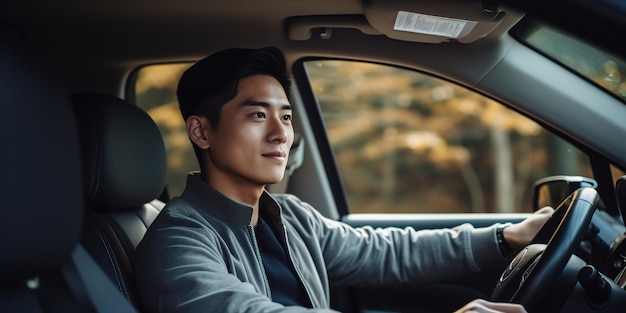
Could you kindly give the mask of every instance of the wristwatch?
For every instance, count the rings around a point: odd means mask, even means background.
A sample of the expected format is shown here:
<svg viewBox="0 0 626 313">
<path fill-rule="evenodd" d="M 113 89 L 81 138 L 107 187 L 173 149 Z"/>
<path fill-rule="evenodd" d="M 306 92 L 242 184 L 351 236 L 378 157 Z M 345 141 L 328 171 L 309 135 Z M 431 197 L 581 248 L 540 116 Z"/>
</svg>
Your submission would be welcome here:
<svg viewBox="0 0 626 313">
<path fill-rule="evenodd" d="M 501 255 L 506 257 L 507 256 L 514 251 L 511 247 L 506 241 L 503 234 L 505 228 L 506 228 L 512 225 L 513 224 L 509 222 L 509 223 L 500 224 L 496 229 L 496 237 L 498 245 Z"/>
</svg>

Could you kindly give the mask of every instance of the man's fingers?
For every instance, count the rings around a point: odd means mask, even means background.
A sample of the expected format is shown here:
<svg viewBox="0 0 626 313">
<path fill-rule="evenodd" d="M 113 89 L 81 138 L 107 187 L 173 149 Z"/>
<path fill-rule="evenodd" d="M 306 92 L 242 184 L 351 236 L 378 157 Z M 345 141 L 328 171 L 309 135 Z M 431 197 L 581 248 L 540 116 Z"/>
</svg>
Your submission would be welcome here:
<svg viewBox="0 0 626 313">
<path fill-rule="evenodd" d="M 476 299 L 466 305 L 455 312 L 456 313 L 528 313 L 521 305 L 517 304 L 508 303 L 492 302 L 480 299 Z"/>
<path fill-rule="evenodd" d="M 554 208 L 553 208 L 549 206 L 546 206 L 540 209 L 535 212 L 537 214 L 552 214 L 554 212 Z"/>
</svg>

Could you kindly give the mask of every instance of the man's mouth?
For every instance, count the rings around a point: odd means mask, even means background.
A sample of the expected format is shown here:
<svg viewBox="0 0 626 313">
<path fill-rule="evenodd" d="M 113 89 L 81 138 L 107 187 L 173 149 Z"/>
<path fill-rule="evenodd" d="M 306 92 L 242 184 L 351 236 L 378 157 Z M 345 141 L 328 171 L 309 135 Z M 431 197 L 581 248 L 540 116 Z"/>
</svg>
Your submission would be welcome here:
<svg viewBox="0 0 626 313">
<path fill-rule="evenodd" d="M 283 159 L 286 157 L 286 153 L 279 151 L 273 151 L 275 152 L 263 153 L 262 156 L 266 157 L 279 159 Z"/>
</svg>

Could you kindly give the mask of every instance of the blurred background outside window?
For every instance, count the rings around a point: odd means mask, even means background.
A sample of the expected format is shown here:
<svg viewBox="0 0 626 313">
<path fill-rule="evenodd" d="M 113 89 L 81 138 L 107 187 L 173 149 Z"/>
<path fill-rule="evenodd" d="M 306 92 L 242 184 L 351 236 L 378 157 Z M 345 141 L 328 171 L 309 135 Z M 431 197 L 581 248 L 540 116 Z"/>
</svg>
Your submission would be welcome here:
<svg viewBox="0 0 626 313">
<path fill-rule="evenodd" d="M 432 213 L 455 212 L 530 212 L 531 185 L 536 179 L 549 175 L 578 175 L 591 177 L 588 158 L 573 146 L 546 131 L 529 119 L 479 94 L 445 81 L 413 71 L 390 66 L 359 62 L 326 60 L 305 62 L 305 66 L 320 108 L 352 213 Z M 136 104 L 148 112 L 158 125 L 163 135 L 168 155 L 168 189 L 170 197 L 177 196 L 183 191 L 187 173 L 199 169 L 180 114 L 175 94 L 178 78 L 190 64 L 161 64 L 143 67 L 138 73 L 135 86 Z"/>
</svg>

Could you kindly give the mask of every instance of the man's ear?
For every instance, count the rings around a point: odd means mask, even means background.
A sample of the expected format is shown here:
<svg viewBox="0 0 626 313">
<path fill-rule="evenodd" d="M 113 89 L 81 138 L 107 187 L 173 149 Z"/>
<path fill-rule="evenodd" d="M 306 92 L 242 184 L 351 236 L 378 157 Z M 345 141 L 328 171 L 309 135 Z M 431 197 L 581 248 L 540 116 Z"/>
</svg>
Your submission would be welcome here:
<svg viewBox="0 0 626 313">
<path fill-rule="evenodd" d="M 210 148 L 210 144 L 209 135 L 210 126 L 209 122 L 205 117 L 194 115 L 187 117 L 186 123 L 186 127 L 188 135 L 192 141 L 201 149 L 206 149 Z"/>
</svg>

